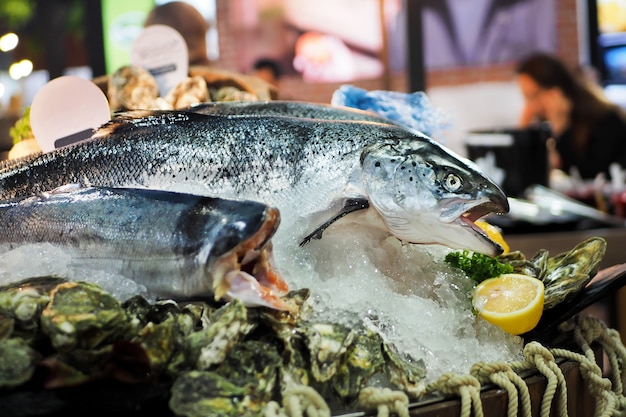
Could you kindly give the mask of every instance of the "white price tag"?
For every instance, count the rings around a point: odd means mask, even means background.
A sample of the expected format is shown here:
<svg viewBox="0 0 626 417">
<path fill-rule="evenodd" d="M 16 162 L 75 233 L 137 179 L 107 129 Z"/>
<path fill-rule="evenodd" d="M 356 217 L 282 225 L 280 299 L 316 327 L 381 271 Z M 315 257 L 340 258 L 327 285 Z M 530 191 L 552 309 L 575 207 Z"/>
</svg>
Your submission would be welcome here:
<svg viewBox="0 0 626 417">
<path fill-rule="evenodd" d="M 163 25 L 152 25 L 145 28 L 135 40 L 131 46 L 130 57 L 131 64 L 142 67 L 150 72 L 158 82 L 160 95 L 165 96 L 174 87 L 188 76 L 188 50 L 184 39 L 180 33 L 171 27 Z"/>
<path fill-rule="evenodd" d="M 44 152 L 82 141 L 91 137 L 94 130 L 110 120 L 110 108 L 106 97 L 99 87 L 89 80 L 72 76 L 62 76 L 50 81 L 37 93 L 31 105 L 30 116 L 31 128 L 37 142 Z"/>
</svg>

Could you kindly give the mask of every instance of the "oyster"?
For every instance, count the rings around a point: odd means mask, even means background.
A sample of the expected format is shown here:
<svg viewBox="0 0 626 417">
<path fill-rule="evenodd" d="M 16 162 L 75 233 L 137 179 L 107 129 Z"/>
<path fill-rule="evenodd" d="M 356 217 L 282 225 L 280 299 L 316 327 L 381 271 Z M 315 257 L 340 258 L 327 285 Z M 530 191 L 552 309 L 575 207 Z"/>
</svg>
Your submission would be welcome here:
<svg viewBox="0 0 626 417">
<path fill-rule="evenodd" d="M 279 371 L 281 364 L 281 358 L 276 349 L 264 343 L 257 341 L 246 341 L 236 345 L 229 351 L 224 360 L 212 371 L 191 371 L 183 374 L 177 379 L 172 388 L 172 396 L 170 402 L 170 408 L 178 415 L 193 417 L 198 416 L 218 415 L 222 416 L 261 415 L 265 404 L 272 399 L 277 383 Z"/>
<path fill-rule="evenodd" d="M 12 338 L 0 342 L 0 388 L 7 388 L 19 386 L 31 379 L 41 355 L 29 346 L 25 341 L 19 338 Z"/>
<path fill-rule="evenodd" d="M 545 276 L 548 270 L 549 254 L 548 250 L 542 249 L 537 252 L 530 261 L 539 271 L 539 275 L 535 277 L 543 281 L 545 280 Z"/>
<path fill-rule="evenodd" d="M 264 403 L 271 400 L 276 386 L 279 371 L 282 364 L 281 358 L 276 348 L 268 344 L 258 341 L 250 340 L 239 344 L 233 347 L 223 362 L 217 367 L 215 371 L 226 378 L 235 385 L 244 388 L 246 395 L 256 400 Z"/>
<path fill-rule="evenodd" d="M 41 312 L 50 300 L 49 293 L 55 286 L 66 281 L 64 279 L 52 277 L 37 277 L 2 286 L 0 286 L 0 316 L 2 316 L 0 327 L 0 340 L 9 336 L 15 336 L 30 340 L 37 336 L 39 328 L 39 316 Z M 10 325 L 10 333 L 7 333 Z"/>
<path fill-rule="evenodd" d="M 50 293 L 50 301 L 41 313 L 41 324 L 43 332 L 49 337 L 54 348 L 61 352 L 76 349 L 93 349 L 118 339 L 129 329 L 129 319 L 120 303 L 116 299 L 96 285 L 82 282 L 68 282 L 57 285 Z"/>
<path fill-rule="evenodd" d="M 344 325 L 331 323 L 304 323 L 296 329 L 302 334 L 307 346 L 308 352 L 310 356 L 310 365 L 312 376 L 319 382 L 325 382 L 331 379 L 335 374 L 340 363 L 348 348 L 352 343 L 357 333 Z"/>
<path fill-rule="evenodd" d="M 376 373 L 380 373 L 385 362 L 382 350 L 383 341 L 379 334 L 369 330 L 364 329 L 358 332 L 353 342 L 348 348 L 337 370 L 336 376 L 333 380 L 333 385 L 335 390 L 340 397 L 346 401 L 351 401 L 357 398 L 360 390 L 364 387 L 366 382 Z"/>
<path fill-rule="evenodd" d="M 552 258 L 548 259 L 547 266 L 548 273 L 543 282 L 548 285 L 570 273 L 581 273 L 591 275 L 596 275 L 599 265 L 606 251 L 606 240 L 601 237 L 593 237 L 577 244 L 572 250 L 560 254 Z"/>
<path fill-rule="evenodd" d="M 178 336 L 180 332 L 179 322 L 175 314 L 169 313 L 165 319 L 159 322 L 149 322 L 139 333 L 133 340 L 143 348 L 149 362 L 149 367 L 151 371 L 157 374 L 161 373 L 168 365 L 175 352 L 180 346 Z"/>
<path fill-rule="evenodd" d="M 185 352 L 187 363 L 195 369 L 206 370 L 212 366 L 222 362 L 231 348 L 243 340 L 245 336 L 251 332 L 257 324 L 248 318 L 248 311 L 241 300 L 235 299 L 217 310 L 208 318 L 208 326 L 190 334 L 185 339 Z"/>
<path fill-rule="evenodd" d="M 285 392 L 292 387 L 304 385 L 308 386 L 312 379 L 309 369 L 309 355 L 302 334 L 297 328 L 302 321 L 307 320 L 311 310 L 309 302 L 310 290 L 306 289 L 299 289 L 288 293 L 283 299 L 291 308 L 287 311 L 283 311 L 268 309 L 259 310 L 259 321 L 263 326 L 256 331 L 262 335 L 259 339 L 273 345 L 279 345 L 282 358 L 280 385 L 281 392 Z"/>
<path fill-rule="evenodd" d="M 182 305 L 170 300 L 151 303 L 138 295 L 121 304 L 95 284 L 53 280 L 37 282 L 36 291 L 24 282 L 6 289 L 0 296 L 4 303 L 0 313 L 0 386 L 18 386 L 31 379 L 35 366 L 39 367 L 44 388 L 66 387 L 105 378 L 126 382 L 172 381 L 170 407 L 178 415 L 189 416 L 212 415 L 261 415 L 266 404 L 284 401 L 298 386 L 314 390 L 338 410 L 355 404 L 359 391 L 369 384 L 381 380 L 375 376 L 384 374 L 386 383 L 414 391 L 423 375 L 411 369 L 411 363 L 385 344 L 379 335 L 358 321 L 353 325 L 309 321 L 309 289 L 290 292 L 284 300 L 294 308 L 287 311 L 246 308 L 238 299 L 218 307 L 202 302 Z M 36 328 L 38 336 L 27 341 L 17 337 L 13 329 L 18 321 L 41 325 Z"/>
<path fill-rule="evenodd" d="M 291 291 L 284 296 L 282 298 L 289 308 L 289 310 L 283 310 L 267 309 L 259 310 L 261 320 L 268 323 L 276 333 L 280 333 L 286 329 L 290 332 L 298 323 L 309 318 L 312 309 L 309 301 L 310 293 L 309 289 L 305 288 Z"/>
<path fill-rule="evenodd" d="M 14 319 L 4 314 L 0 313 L 0 342 L 9 339 L 13 332 L 14 328 Z"/>
<path fill-rule="evenodd" d="M 191 371 L 181 375 L 173 384 L 169 404 L 170 409 L 178 416 L 192 417 L 219 416 L 261 416 L 262 408 L 255 404 L 250 404 L 245 394 L 245 389 L 237 386 L 229 381 L 224 377 L 214 372 L 208 371 Z"/>
<path fill-rule="evenodd" d="M 547 251 L 539 252 L 530 260 L 526 259 L 525 255 L 518 251 L 514 251 L 504 255 L 501 255 L 497 258 L 502 262 L 508 263 L 513 266 L 515 273 L 532 276 L 539 279 L 545 272 L 545 266 L 541 259 L 545 255 L 547 258 Z"/>
<path fill-rule="evenodd" d="M 563 253 L 547 260 L 547 270 L 543 280 L 545 287 L 545 294 L 544 309 L 547 310 L 576 295 L 593 277 L 597 273 L 599 265 L 606 251 L 606 241 L 600 237 L 592 237 L 580 243 L 568 252 Z"/>
<path fill-rule="evenodd" d="M 141 349 L 151 373 L 158 374 L 167 369 L 171 374 L 176 374 L 179 367 L 184 367 L 184 356 L 181 352 L 184 348 L 183 339 L 200 327 L 201 318 L 205 309 L 203 305 L 190 305 L 181 308 L 176 302 L 170 300 L 158 302 L 151 304 L 141 296 L 135 296 L 125 302 L 123 306 L 131 320 L 133 328 L 131 342 L 136 344 Z"/>
<path fill-rule="evenodd" d="M 418 398 L 424 393 L 425 387 L 424 380 L 426 376 L 426 368 L 423 360 L 416 360 L 409 356 L 398 351 L 394 345 L 385 343 L 383 346 L 383 351 L 385 359 L 385 366 L 386 374 L 390 382 L 413 398 Z"/>
</svg>

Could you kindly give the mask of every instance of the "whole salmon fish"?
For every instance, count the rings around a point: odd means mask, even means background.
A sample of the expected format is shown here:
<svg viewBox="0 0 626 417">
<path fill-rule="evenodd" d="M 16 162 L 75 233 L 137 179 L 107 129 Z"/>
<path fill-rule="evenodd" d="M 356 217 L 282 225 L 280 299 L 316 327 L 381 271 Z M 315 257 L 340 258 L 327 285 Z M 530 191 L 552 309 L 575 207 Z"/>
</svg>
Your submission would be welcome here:
<svg viewBox="0 0 626 417">
<path fill-rule="evenodd" d="M 261 203 L 250 201 L 236 201 L 158 190 L 102 187 L 86 188 L 63 187 L 50 193 L 0 202 L 0 249 L 9 250 L 21 245 L 47 242 L 61 248 L 72 256 L 72 262 L 78 265 L 117 273 L 143 285 L 155 295 L 175 298 L 214 295 L 217 300 L 239 298 L 248 306 L 264 306 L 285 310 L 289 307 L 280 297 L 287 292 L 288 287 L 274 267 L 270 240 L 278 226 L 280 218 L 278 210 Z"/>
<path fill-rule="evenodd" d="M 0 167 L 0 199 L 31 195 L 71 183 L 87 186 L 141 186 L 166 189 L 174 184 L 198 184 L 204 186 L 208 195 L 261 201 L 280 209 L 283 225 L 291 225 L 302 216 L 322 212 L 340 201 L 338 212 L 305 238 L 319 237 L 324 228 L 350 211 L 372 207 L 377 210 L 389 231 L 404 241 L 419 243 L 439 243 L 454 248 L 463 248 L 494 255 L 503 250 L 474 224 L 474 220 L 489 213 L 508 211 L 508 201 L 501 189 L 479 170 L 472 162 L 458 156 L 419 132 L 384 123 L 273 116 L 213 116 L 181 111 L 160 112 L 133 112 L 117 118 L 97 131 L 91 140 L 45 154 L 35 155 Z"/>
<path fill-rule="evenodd" d="M 397 124 L 372 112 L 341 106 L 335 106 L 326 104 L 306 102 L 273 100 L 274 101 L 250 101 L 228 102 L 215 102 L 203 103 L 192 106 L 189 111 L 210 115 L 231 116 L 255 116 L 259 117 L 270 116 L 278 116 L 335 120 L 345 120 L 360 121 Z"/>
</svg>

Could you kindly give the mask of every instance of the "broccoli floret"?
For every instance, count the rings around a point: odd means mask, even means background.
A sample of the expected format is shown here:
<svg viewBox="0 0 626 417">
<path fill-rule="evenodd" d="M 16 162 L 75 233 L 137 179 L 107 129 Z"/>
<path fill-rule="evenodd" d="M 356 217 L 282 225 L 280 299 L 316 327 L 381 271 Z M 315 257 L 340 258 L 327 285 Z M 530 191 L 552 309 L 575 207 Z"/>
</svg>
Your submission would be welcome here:
<svg viewBox="0 0 626 417">
<path fill-rule="evenodd" d="M 445 262 L 452 266 L 463 270 L 470 278 L 479 283 L 489 278 L 497 277 L 502 274 L 511 273 L 515 271 L 511 264 L 500 262 L 497 258 L 493 258 L 487 255 L 466 250 L 456 252 L 451 252 L 446 255 Z"/>
</svg>

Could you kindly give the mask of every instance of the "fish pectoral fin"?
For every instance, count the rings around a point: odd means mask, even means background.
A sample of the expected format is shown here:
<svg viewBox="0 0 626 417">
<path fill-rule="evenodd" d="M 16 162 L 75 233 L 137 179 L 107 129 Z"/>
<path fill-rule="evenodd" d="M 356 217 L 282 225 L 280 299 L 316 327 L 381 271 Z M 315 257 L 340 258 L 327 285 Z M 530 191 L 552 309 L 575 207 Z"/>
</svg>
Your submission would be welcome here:
<svg viewBox="0 0 626 417">
<path fill-rule="evenodd" d="M 369 207 L 369 201 L 365 198 L 347 198 L 345 201 L 340 211 L 328 220 L 316 228 L 309 234 L 303 238 L 299 245 L 301 247 L 309 243 L 313 239 L 321 239 L 323 233 L 330 225 L 348 214 L 359 210 L 368 209 Z"/>
</svg>

